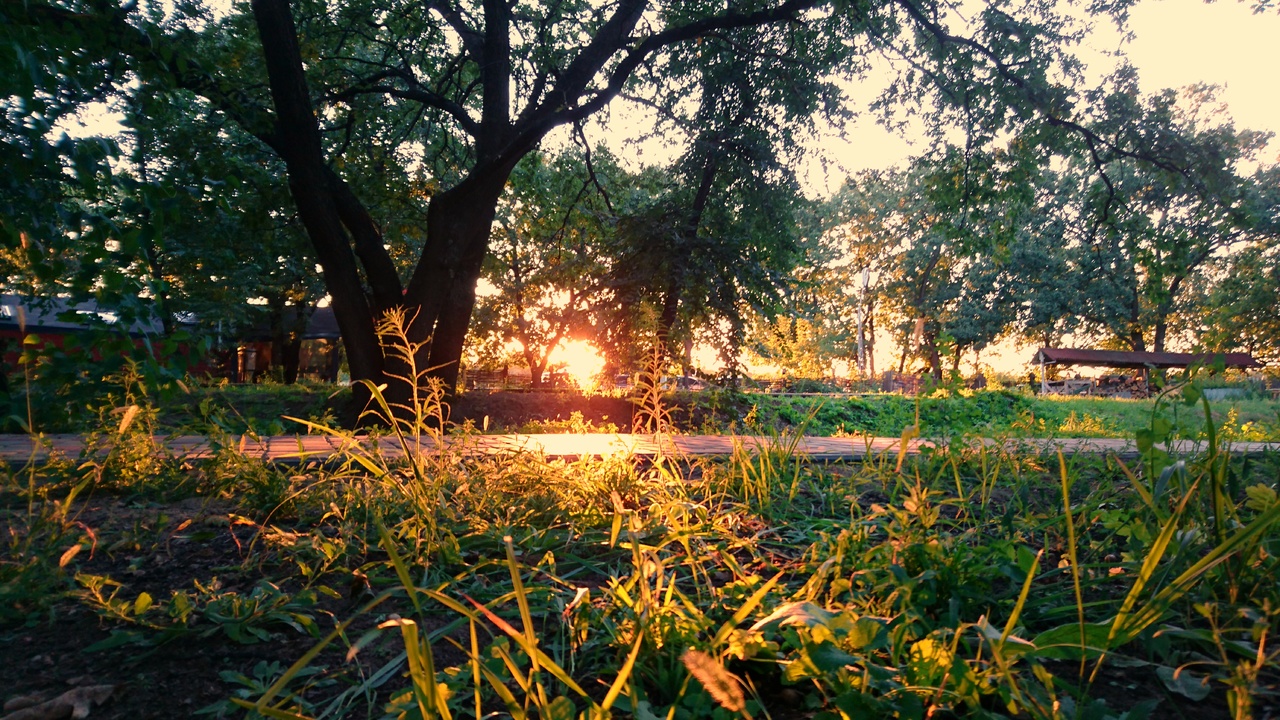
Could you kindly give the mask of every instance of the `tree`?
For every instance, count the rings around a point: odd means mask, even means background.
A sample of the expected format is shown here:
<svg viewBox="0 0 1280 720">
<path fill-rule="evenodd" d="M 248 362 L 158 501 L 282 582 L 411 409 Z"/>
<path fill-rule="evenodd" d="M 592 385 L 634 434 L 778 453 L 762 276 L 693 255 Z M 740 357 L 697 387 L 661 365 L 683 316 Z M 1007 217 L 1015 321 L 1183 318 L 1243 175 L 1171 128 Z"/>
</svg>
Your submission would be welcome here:
<svg viewBox="0 0 1280 720">
<path fill-rule="evenodd" d="M 903 207 L 897 172 L 866 171 L 846 180 L 840 189 L 819 211 L 820 236 L 813 242 L 799 282 L 799 294 L 807 300 L 809 319 L 820 321 L 832 345 L 843 350 L 842 355 L 851 359 L 861 377 L 875 377 L 876 322 L 884 296 L 883 289 L 895 252 L 905 233 L 897 213 Z"/>
<path fill-rule="evenodd" d="M 793 173 L 800 137 L 819 115 L 832 119 L 846 115 L 830 73 L 847 63 L 848 49 L 841 40 L 844 23 L 832 18 L 796 27 L 724 32 L 694 45 L 673 49 L 667 72 L 657 80 L 645 77 L 660 100 L 652 104 L 659 117 L 657 132 L 678 132 L 687 138 L 686 150 L 670 171 L 676 184 L 662 201 L 665 216 L 652 221 L 651 251 L 661 255 L 664 261 L 652 273 L 658 307 L 656 332 L 671 356 L 697 325 L 742 328 L 744 309 L 770 314 L 798 257 L 799 212 L 805 206 Z M 736 342 L 723 343 L 726 365 L 736 367 Z"/>
<path fill-rule="evenodd" d="M 1240 164 L 1254 161 L 1268 135 L 1234 128 L 1215 101 L 1214 88 L 1200 86 L 1143 97 L 1137 93 L 1135 77 L 1125 72 L 1105 98 L 1097 127 L 1112 137 L 1116 148 L 1155 148 L 1153 159 L 1116 152 L 1102 158 L 1101 164 L 1076 162 L 1065 173 L 1071 212 L 1077 220 L 1066 239 L 1071 263 L 1082 291 L 1076 309 L 1084 331 L 1133 351 L 1168 349 L 1172 321 L 1189 283 L 1207 263 L 1269 230 L 1260 225 L 1254 181 L 1239 174 Z"/>
<path fill-rule="evenodd" d="M 412 312 L 411 340 L 429 339 L 426 363 L 446 385 L 453 385 L 497 206 L 511 171 L 553 128 L 582 121 L 610 104 L 642 66 L 662 76 L 675 50 L 694 41 L 750 28 L 785 34 L 825 23 L 855 58 L 880 49 L 904 58 L 910 70 L 897 92 L 936 85 L 944 98 L 960 97 L 955 88 L 979 83 L 991 90 L 984 95 L 984 119 L 992 128 L 1042 117 L 1059 126 L 1071 112 L 1070 93 L 1058 78 L 1072 79 L 1075 68 L 1064 53 L 1085 31 L 1047 1 L 1025 5 L 1016 17 L 993 4 L 971 20 L 950 4 L 895 0 L 855 6 L 798 0 L 746 4 L 686 3 L 658 6 L 635 0 L 601 6 L 579 1 L 532 7 L 491 0 L 475 4 L 437 0 L 419 5 L 348 0 L 334 5 L 301 2 L 295 13 L 286 0 L 252 1 L 252 20 L 236 12 L 216 23 L 183 5 L 173 17 L 157 17 L 102 0 L 72 7 L 53 0 L 6 5 L 6 36 L 18 50 L 54 35 L 65 56 L 100 58 L 118 84 L 132 77 L 189 90 L 229 117 L 283 160 L 291 195 L 320 265 L 343 335 L 354 377 L 378 381 L 403 370 L 386 367 L 374 331 L 374 318 L 385 309 L 403 306 Z M 390 147 L 384 155 L 406 165 L 428 166 L 433 189 L 421 202 L 426 206 L 425 231 L 412 257 L 412 271 L 402 278 L 370 200 L 345 172 L 357 151 L 351 137 Z M 246 51 L 256 27 L 261 55 Z M 81 38 L 93 38 L 92 48 L 75 47 Z"/>
<path fill-rule="evenodd" d="M 770 320 L 758 315 L 754 317 L 749 335 L 750 343 L 747 349 L 750 357 L 776 365 L 787 377 L 817 379 L 824 379 L 835 374 L 830 364 L 836 354 L 828 336 L 824 336 L 814 322 L 807 318 L 785 314 L 781 314 Z"/>
<path fill-rule="evenodd" d="M 1244 351 L 1252 354 L 1267 365 L 1280 364 L 1280 244 L 1269 247 L 1259 245 L 1251 246 L 1222 261 L 1218 280 L 1207 293 L 1206 312 L 1196 313 L 1200 323 L 1197 344 L 1206 350 L 1217 352 Z"/>
<path fill-rule="evenodd" d="M 1217 258 L 1200 273 L 1193 284 L 1192 296 L 1183 309 L 1196 339 L 1196 345 L 1207 350 L 1224 352 L 1238 350 L 1251 353 L 1268 365 L 1280 364 L 1280 166 L 1273 165 L 1254 172 L 1246 205 L 1254 222 L 1249 242 L 1225 258 Z"/>
<path fill-rule="evenodd" d="M 912 351 L 919 353 L 935 377 L 942 379 L 944 349 L 951 355 L 952 371 L 957 371 L 964 352 L 981 350 L 1006 331 L 1017 305 L 1007 300 L 1009 267 L 1006 260 L 1023 224 L 1028 197 L 1026 180 L 1034 165 L 1016 140 L 1003 149 L 981 150 L 945 145 L 915 160 L 909 170 L 866 176 L 846 192 L 856 210 L 842 231 L 861 240 L 865 268 L 874 260 L 882 269 L 880 306 L 896 329 L 902 351 L 898 369 L 902 372 Z"/>
<path fill-rule="evenodd" d="M 604 182 L 610 185 L 622 174 L 607 152 L 595 151 L 589 172 L 585 153 L 568 151 L 550 160 L 537 153 L 525 157 L 512 176 L 512 190 L 500 204 L 484 275 L 495 291 L 479 300 L 475 331 L 488 335 L 491 342 L 518 341 L 535 389 L 541 387 L 549 358 L 563 340 L 590 333 L 590 310 L 600 294 L 609 262 L 603 253 L 614 220 Z"/>
</svg>

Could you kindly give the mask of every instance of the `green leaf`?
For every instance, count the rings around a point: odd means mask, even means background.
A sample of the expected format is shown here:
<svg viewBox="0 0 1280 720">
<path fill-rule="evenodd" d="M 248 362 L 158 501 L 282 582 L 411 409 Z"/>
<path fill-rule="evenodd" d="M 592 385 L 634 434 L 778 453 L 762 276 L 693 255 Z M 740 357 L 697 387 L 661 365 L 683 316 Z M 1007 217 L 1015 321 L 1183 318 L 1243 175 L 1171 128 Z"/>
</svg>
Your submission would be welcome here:
<svg viewBox="0 0 1280 720">
<path fill-rule="evenodd" d="M 1069 623 L 1051 629 L 1037 635 L 1032 641 L 1036 648 L 1036 655 L 1042 658 L 1064 660 L 1077 660 L 1082 656 L 1081 639 L 1081 626 L 1077 623 Z M 1110 623 L 1086 623 L 1084 627 L 1084 655 L 1091 658 L 1099 656 L 1107 644 L 1110 631 Z"/>
<path fill-rule="evenodd" d="M 1205 699 L 1212 693 L 1212 687 L 1209 683 L 1207 677 L 1201 678 L 1182 668 L 1177 669 L 1165 666 L 1156 667 L 1156 673 L 1167 689 L 1197 702 Z"/>
<path fill-rule="evenodd" d="M 779 626 L 802 625 L 809 627 L 821 626 L 831 628 L 837 615 L 809 601 L 790 603 L 781 606 L 765 618 L 756 622 L 750 629 L 757 631 L 765 629 L 773 625 Z"/>
<path fill-rule="evenodd" d="M 1145 453 L 1152 449 L 1155 442 L 1153 434 L 1150 429 L 1143 428 L 1136 431 L 1135 438 L 1137 447 L 1140 453 Z"/>
<path fill-rule="evenodd" d="M 953 654 L 950 648 L 944 643 L 935 638 L 927 637 L 916 642 L 911 648 L 907 666 L 908 676 L 913 684 L 924 686 L 934 686 L 952 667 Z"/>
<path fill-rule="evenodd" d="M 562 695 L 554 698 L 544 709 L 543 707 L 539 717 L 548 720 L 574 720 L 576 713 L 576 707 L 570 698 Z"/>
<path fill-rule="evenodd" d="M 887 643 L 888 635 L 885 622 L 878 618 L 863 616 L 854 621 L 851 628 L 844 635 L 844 640 L 855 649 L 877 649 Z"/>
<path fill-rule="evenodd" d="M 1189 383 L 1181 389 L 1182 400 L 1183 404 L 1189 406 L 1196 404 L 1203 395 L 1202 391 L 1198 383 Z"/>
<path fill-rule="evenodd" d="M 806 643 L 803 649 L 804 654 L 808 657 L 813 666 L 825 672 L 833 672 L 845 667 L 858 664 L 862 659 L 845 651 L 830 641 L 825 640 L 818 643 Z"/>
<path fill-rule="evenodd" d="M 1161 417 L 1157 417 L 1152 420 L 1152 427 L 1153 441 L 1156 443 L 1162 443 L 1168 440 L 1174 428 L 1173 424 L 1166 418 Z"/>
</svg>

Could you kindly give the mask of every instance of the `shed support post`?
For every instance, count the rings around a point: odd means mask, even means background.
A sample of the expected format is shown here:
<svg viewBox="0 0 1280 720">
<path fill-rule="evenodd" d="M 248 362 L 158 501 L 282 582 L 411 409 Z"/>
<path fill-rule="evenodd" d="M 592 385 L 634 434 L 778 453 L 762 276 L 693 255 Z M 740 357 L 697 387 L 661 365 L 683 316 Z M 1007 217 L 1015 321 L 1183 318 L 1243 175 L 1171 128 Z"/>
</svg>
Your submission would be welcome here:
<svg viewBox="0 0 1280 720">
<path fill-rule="evenodd" d="M 1046 368 L 1046 363 L 1042 354 L 1040 365 L 1041 393 L 1043 395 L 1047 395 L 1048 391 Z"/>
</svg>

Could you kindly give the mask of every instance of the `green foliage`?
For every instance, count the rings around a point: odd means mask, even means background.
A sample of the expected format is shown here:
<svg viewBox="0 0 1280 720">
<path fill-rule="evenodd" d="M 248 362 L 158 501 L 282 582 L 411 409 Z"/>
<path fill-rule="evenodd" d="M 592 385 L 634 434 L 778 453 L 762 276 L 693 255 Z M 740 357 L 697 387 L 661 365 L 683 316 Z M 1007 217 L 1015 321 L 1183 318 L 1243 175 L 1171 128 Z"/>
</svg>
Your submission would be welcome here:
<svg viewBox="0 0 1280 720">
<path fill-rule="evenodd" d="M 11 409 L 31 409 L 31 430 L 46 432 L 80 431 L 101 424 L 100 413 L 137 402 L 148 407 L 178 402 L 185 393 L 181 380 L 208 348 L 204 343 L 185 333 L 159 338 L 134 338 L 114 328 L 98 328 L 91 331 L 64 336 L 58 345 L 31 334 L 25 336 L 20 361 L 24 375 L 21 382 L 10 380 Z"/>
<path fill-rule="evenodd" d="M 534 389 L 542 387 L 550 355 L 563 340 L 587 334 L 590 316 L 598 313 L 612 259 L 608 255 L 616 219 L 613 202 L 624 202 L 626 193 L 633 192 L 632 182 L 603 147 L 590 152 L 565 152 L 551 159 L 536 153 L 525 158 L 512 175 L 510 195 L 501 203 L 483 276 L 495 289 L 478 300 L 472 352 L 501 365 L 505 342 L 518 341 L 520 359 L 531 371 Z"/>
<path fill-rule="evenodd" d="M 1191 712 L 1226 707 L 1238 715 L 1272 700 L 1280 685 L 1272 637 L 1279 629 L 1276 457 L 1240 461 L 1222 441 L 1201 388 L 1193 380 L 1139 406 L 1149 416 L 1137 441 L 1146 455 L 1132 466 L 1116 458 L 1047 458 L 1027 450 L 953 442 L 917 456 L 875 455 L 859 465 L 818 465 L 797 453 L 799 432 L 777 434 L 753 450 L 745 441 L 727 462 L 665 456 L 644 464 L 625 456 L 565 463 L 526 453 L 474 455 L 464 437 L 442 448 L 440 394 L 424 393 L 399 417 L 377 387 L 369 390 L 388 427 L 371 437 L 320 427 L 340 451 L 339 462 L 276 474 L 220 452 L 189 486 L 223 507 L 212 532 L 192 517 L 147 528 L 85 525 L 83 490 L 156 504 L 172 497 L 147 474 L 98 473 L 99 465 L 30 467 L 9 476 L 4 495 L 9 544 L 0 564 L 0 590 L 16 612 L 0 622 L 38 621 L 40 612 L 73 613 L 62 600 L 73 597 L 112 632 L 93 652 L 144 652 L 175 641 L 193 655 L 243 645 L 255 653 L 221 674 L 235 707 L 267 717 L 414 716 L 428 718 L 665 716 L 683 718 L 799 713 L 835 719 L 867 716 L 930 717 L 1139 718 L 1175 703 Z M 216 535 L 235 548 L 235 560 L 215 577 L 238 577 L 236 588 L 193 567 L 191 582 L 145 585 L 131 572 L 171 541 L 206 542 Z M 892 412 L 907 436 L 964 419 L 963 401 L 1014 417 L 1036 407 L 1031 396 L 995 393 L 904 400 Z M 420 373 L 400 316 L 383 323 L 389 353 L 400 352 L 409 373 Z M 115 438 L 149 422 L 141 406 L 113 417 Z M 1189 453 L 1170 442 L 1192 418 L 1205 442 Z M 802 433 L 818 422 L 823 409 L 810 407 L 796 422 Z M 1123 681 L 1133 685 L 1124 697 L 1105 692 L 1102 683 Z M 277 492 L 251 492 L 263 482 L 279 484 Z"/>
<path fill-rule="evenodd" d="M 806 432 L 820 436 L 836 435 L 897 437 L 905 426 L 914 424 L 918 404 L 922 437 L 1093 437 L 1128 438 L 1132 429 L 1148 423 L 1155 401 L 1080 397 L 1047 398 L 1009 390 L 961 391 L 916 399 L 892 394 L 832 395 L 825 397 L 797 397 L 764 393 L 740 393 L 718 390 L 693 393 L 675 393 L 667 402 L 671 406 L 674 425 L 679 432 L 718 433 L 763 431 L 767 432 L 799 427 L 812 412 Z M 1273 403 L 1262 400 L 1240 400 L 1214 405 L 1213 418 L 1228 436 L 1236 440 L 1273 441 L 1280 436 Z M 1183 439 L 1203 438 L 1203 418 L 1183 409 L 1166 407 L 1161 413 L 1170 425 L 1170 436 Z M 830 388 L 814 387 L 819 392 Z"/>
</svg>

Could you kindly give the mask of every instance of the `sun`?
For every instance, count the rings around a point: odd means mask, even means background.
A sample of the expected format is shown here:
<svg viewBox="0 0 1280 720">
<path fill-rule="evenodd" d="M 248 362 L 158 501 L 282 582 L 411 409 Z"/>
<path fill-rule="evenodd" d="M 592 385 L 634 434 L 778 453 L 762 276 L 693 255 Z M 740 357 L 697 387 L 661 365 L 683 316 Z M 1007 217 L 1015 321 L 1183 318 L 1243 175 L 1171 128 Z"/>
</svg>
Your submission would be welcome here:
<svg viewBox="0 0 1280 720">
<path fill-rule="evenodd" d="M 561 343 L 551 355 L 550 362 L 551 367 L 561 367 L 581 389 L 594 385 L 605 364 L 605 360 L 598 350 L 586 340 L 572 340 Z"/>
</svg>

